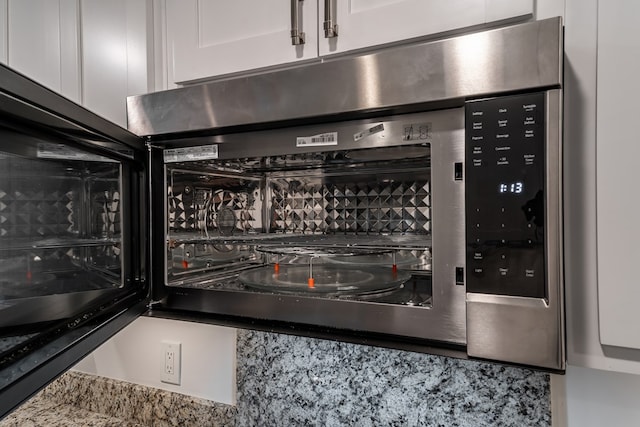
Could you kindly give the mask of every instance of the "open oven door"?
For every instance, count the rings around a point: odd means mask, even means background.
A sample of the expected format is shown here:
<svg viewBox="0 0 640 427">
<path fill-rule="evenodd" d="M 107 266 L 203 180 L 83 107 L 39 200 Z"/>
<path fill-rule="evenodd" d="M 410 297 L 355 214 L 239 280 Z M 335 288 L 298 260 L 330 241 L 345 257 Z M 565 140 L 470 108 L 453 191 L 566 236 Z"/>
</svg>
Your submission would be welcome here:
<svg viewBox="0 0 640 427">
<path fill-rule="evenodd" d="M 145 278 L 146 254 L 146 182 L 144 143 L 140 138 L 4 66 L 0 66 L 0 419 L 145 311 L 148 292 Z"/>
</svg>

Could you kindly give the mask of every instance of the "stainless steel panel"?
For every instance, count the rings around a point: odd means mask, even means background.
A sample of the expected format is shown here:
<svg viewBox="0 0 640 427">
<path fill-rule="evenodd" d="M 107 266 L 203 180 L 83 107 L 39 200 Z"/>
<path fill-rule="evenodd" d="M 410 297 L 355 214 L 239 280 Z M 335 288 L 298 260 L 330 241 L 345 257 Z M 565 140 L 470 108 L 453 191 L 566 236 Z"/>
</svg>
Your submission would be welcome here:
<svg viewBox="0 0 640 427">
<path fill-rule="evenodd" d="M 413 142 L 397 135 L 403 135 L 405 125 L 420 123 L 429 124 L 429 137 L 423 142 L 430 143 L 437 141 L 445 145 L 456 133 L 464 131 L 464 118 L 460 108 L 448 109 L 418 113 L 379 117 L 369 119 L 348 121 L 325 124 L 290 127 L 280 129 L 179 139 L 163 142 L 162 147 L 218 144 L 218 159 L 235 159 L 260 156 L 270 156 L 367 148 L 408 145 Z M 337 133 L 337 145 L 297 147 L 296 142 L 298 137 L 308 137 L 326 133 Z M 370 128 L 381 125 L 383 129 L 381 132 L 369 133 Z M 363 133 L 369 136 L 358 140 L 353 136 Z M 197 163 L 191 162 L 192 167 L 197 167 Z"/>
<path fill-rule="evenodd" d="M 273 72 L 236 78 L 127 98 L 129 129 L 139 135 L 155 135 L 324 116 L 355 112 L 390 109 L 395 107 L 443 101 L 462 103 L 465 98 L 525 89 L 558 87 L 562 80 L 562 30 L 560 18 L 555 18 L 412 45 L 391 48 L 374 53 L 329 60 L 310 65 Z"/>
<path fill-rule="evenodd" d="M 464 164 L 465 153 L 464 134 L 464 108 L 455 110 L 460 114 L 459 123 L 462 129 L 451 137 L 449 141 L 432 144 L 432 223 L 433 243 L 432 254 L 433 276 L 433 316 L 441 318 L 449 325 L 449 329 L 436 334 L 442 337 L 465 337 L 465 342 L 467 335 L 465 321 L 465 286 L 456 284 L 456 267 L 465 267 L 465 235 L 464 180 L 454 180 L 454 163 Z M 439 328 L 445 325 L 435 324 Z"/>
<path fill-rule="evenodd" d="M 168 308 L 175 309 L 270 320 L 290 322 L 347 330 L 362 331 L 438 341 L 461 345 L 465 344 L 464 327 L 464 315 L 460 320 L 458 313 L 450 311 L 434 311 L 428 308 L 374 303 L 373 302 L 315 298 L 286 295 L 224 291 L 207 291 L 203 292 L 199 289 L 173 288 L 167 301 Z"/>
<path fill-rule="evenodd" d="M 561 119 L 561 90 L 547 91 L 546 174 L 545 191 L 547 195 L 546 226 L 546 277 L 548 300 L 540 299 L 468 293 L 467 298 L 467 322 L 468 354 L 472 356 L 561 370 L 565 369 L 564 294 L 562 253 L 562 199 L 561 195 L 562 181 L 561 167 L 562 163 L 561 138 L 562 126 Z"/>
</svg>

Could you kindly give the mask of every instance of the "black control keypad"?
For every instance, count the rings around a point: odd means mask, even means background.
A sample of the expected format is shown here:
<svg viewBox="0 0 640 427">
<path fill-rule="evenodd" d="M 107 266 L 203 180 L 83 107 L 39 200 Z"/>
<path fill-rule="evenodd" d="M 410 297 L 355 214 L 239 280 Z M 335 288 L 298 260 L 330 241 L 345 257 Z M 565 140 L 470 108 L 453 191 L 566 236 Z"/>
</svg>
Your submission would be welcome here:
<svg viewBox="0 0 640 427">
<path fill-rule="evenodd" d="M 465 174 L 467 291 L 472 292 L 542 298 L 546 297 L 544 252 L 545 180 L 545 94 L 535 93 L 468 102 L 466 108 Z"/>
</svg>

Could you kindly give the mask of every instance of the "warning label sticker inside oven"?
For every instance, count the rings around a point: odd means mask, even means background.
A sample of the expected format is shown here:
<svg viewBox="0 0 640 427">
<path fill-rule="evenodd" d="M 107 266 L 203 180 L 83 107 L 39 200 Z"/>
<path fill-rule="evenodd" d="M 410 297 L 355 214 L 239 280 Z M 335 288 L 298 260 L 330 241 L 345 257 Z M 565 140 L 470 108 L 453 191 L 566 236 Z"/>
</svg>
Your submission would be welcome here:
<svg viewBox="0 0 640 427">
<path fill-rule="evenodd" d="M 432 138 L 432 123 L 414 123 L 412 124 L 405 124 L 403 127 L 403 141 L 426 141 Z"/>
<path fill-rule="evenodd" d="M 218 144 L 209 145 L 194 147 L 187 147 L 171 149 L 165 149 L 163 152 L 165 164 L 166 163 L 206 160 L 217 159 L 219 155 L 218 150 Z"/>
<path fill-rule="evenodd" d="M 380 132 L 384 131 L 384 125 L 385 124 L 381 123 L 377 125 L 376 125 L 358 133 L 354 134 L 354 141 L 356 142 L 362 139 Z"/>
<path fill-rule="evenodd" d="M 306 137 L 296 137 L 296 146 L 298 147 L 321 146 L 338 145 L 338 132 L 330 132 Z"/>
<path fill-rule="evenodd" d="M 117 162 L 117 160 L 108 158 L 100 155 L 75 150 L 62 144 L 48 143 L 39 143 L 37 147 L 37 157 L 43 159 L 56 159 L 80 161 L 105 162 Z"/>
</svg>

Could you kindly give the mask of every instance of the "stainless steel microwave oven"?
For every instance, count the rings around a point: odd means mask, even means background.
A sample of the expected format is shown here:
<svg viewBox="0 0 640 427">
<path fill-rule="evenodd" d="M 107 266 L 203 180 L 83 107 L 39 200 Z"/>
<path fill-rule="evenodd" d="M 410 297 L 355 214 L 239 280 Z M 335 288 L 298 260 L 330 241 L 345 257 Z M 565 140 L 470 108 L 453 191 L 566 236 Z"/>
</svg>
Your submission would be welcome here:
<svg viewBox="0 0 640 427">
<path fill-rule="evenodd" d="M 562 256 L 562 28 L 560 19 L 549 19 L 317 61 L 292 68 L 238 76 L 128 99 L 129 133 L 2 67 L 0 180 L 0 358 L 3 411 L 16 405 L 33 383 L 64 369 L 143 311 L 159 315 L 445 353 L 561 371 L 565 369 Z M 57 348 L 45 376 L 41 347 Z"/>
</svg>

